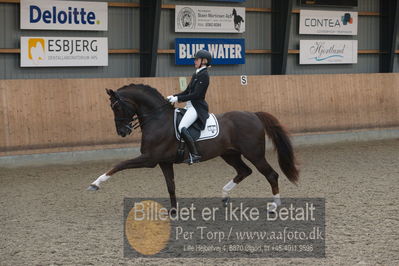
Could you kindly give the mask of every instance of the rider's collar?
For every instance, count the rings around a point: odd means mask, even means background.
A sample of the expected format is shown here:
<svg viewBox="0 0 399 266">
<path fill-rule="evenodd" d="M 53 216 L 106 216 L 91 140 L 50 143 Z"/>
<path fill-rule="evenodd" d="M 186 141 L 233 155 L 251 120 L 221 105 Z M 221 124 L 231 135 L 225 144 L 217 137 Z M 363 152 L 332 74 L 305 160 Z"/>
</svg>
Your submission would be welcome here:
<svg viewBox="0 0 399 266">
<path fill-rule="evenodd" d="M 206 66 L 202 66 L 202 67 L 196 70 L 196 74 L 197 74 L 204 69 L 206 69 Z"/>
</svg>

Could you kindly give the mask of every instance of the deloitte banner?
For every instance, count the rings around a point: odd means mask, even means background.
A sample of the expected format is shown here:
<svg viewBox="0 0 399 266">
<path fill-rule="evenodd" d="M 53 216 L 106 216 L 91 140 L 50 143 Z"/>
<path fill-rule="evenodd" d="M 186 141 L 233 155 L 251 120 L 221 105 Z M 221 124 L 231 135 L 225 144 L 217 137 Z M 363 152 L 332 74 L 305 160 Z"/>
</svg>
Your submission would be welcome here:
<svg viewBox="0 0 399 266">
<path fill-rule="evenodd" d="M 245 64 L 245 39 L 219 39 L 197 38 L 177 38 L 175 42 L 175 60 L 177 65 L 192 65 L 194 56 L 197 51 L 203 49 L 207 50 L 211 53 L 212 57 L 212 64 Z"/>
<path fill-rule="evenodd" d="M 72 66 L 108 66 L 108 38 L 64 37 L 21 37 L 21 67 L 49 67 Z"/>
<path fill-rule="evenodd" d="M 300 24 L 299 33 L 302 34 L 332 35 L 357 35 L 358 23 L 358 12 L 338 11 L 330 11 L 308 10 L 300 10 Z"/>
<path fill-rule="evenodd" d="M 300 40 L 300 64 L 352 64 L 357 63 L 357 57 L 358 45 L 357 40 Z"/>
<path fill-rule="evenodd" d="M 91 2 L 69 1 L 28 0 L 21 0 L 20 5 L 20 21 L 21 29 L 63 30 L 75 30 L 98 31 L 107 31 L 108 21 L 108 6 L 106 2 Z"/>
</svg>

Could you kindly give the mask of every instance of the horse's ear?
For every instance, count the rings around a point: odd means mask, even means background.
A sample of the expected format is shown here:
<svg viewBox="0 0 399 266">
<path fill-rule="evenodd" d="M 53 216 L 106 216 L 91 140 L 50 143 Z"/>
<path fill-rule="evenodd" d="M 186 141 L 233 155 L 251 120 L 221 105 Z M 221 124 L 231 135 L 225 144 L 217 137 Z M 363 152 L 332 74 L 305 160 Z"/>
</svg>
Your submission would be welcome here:
<svg viewBox="0 0 399 266">
<path fill-rule="evenodd" d="M 106 89 L 107 94 L 112 97 L 115 97 L 115 92 L 111 89 Z"/>
</svg>

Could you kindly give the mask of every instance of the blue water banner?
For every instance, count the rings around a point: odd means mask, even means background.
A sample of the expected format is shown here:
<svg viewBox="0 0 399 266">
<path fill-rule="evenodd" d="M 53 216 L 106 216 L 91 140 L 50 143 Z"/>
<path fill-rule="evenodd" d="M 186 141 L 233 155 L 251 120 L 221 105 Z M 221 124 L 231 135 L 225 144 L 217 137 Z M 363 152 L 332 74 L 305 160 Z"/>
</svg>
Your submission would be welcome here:
<svg viewBox="0 0 399 266">
<path fill-rule="evenodd" d="M 176 38 L 175 43 L 175 59 L 176 65 L 193 65 L 193 60 L 195 53 L 199 50 L 203 49 L 207 50 L 211 53 L 212 57 L 212 64 L 245 64 L 245 39 L 242 38 L 238 39 L 227 39 L 219 38 L 221 39 L 211 38 Z"/>
</svg>

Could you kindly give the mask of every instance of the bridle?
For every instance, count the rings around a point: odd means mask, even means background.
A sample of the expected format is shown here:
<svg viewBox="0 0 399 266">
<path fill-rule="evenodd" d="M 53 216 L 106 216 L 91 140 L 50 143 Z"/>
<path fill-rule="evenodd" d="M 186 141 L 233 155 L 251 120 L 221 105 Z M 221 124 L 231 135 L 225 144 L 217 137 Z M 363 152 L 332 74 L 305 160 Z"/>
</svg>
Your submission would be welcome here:
<svg viewBox="0 0 399 266">
<path fill-rule="evenodd" d="M 131 131 L 139 127 L 143 128 L 142 127 L 156 115 L 157 115 L 167 107 L 172 105 L 167 102 L 158 107 L 157 107 L 150 111 L 145 113 L 138 114 L 137 112 L 138 108 L 137 104 L 136 104 L 128 99 L 120 98 L 118 94 L 115 101 L 111 106 L 112 110 L 118 103 L 125 112 L 127 109 L 127 115 L 124 117 L 115 117 L 114 120 L 124 122 L 122 121 L 127 121 L 124 126 Z M 131 104 L 136 109 L 134 109 L 126 103 Z M 141 118 L 141 122 L 140 124 L 139 115 Z"/>
<path fill-rule="evenodd" d="M 113 104 L 112 102 L 111 108 L 114 109 L 114 108 L 117 104 L 120 106 L 124 113 L 125 115 L 127 112 L 127 115 L 123 117 L 114 117 L 114 121 L 117 122 L 125 122 L 123 126 L 123 127 L 127 128 L 130 132 L 134 129 L 135 129 L 136 124 L 133 124 L 133 123 L 137 118 L 133 117 L 136 115 L 136 110 L 134 110 L 124 101 L 118 96 L 116 96 L 116 99 Z"/>
</svg>

